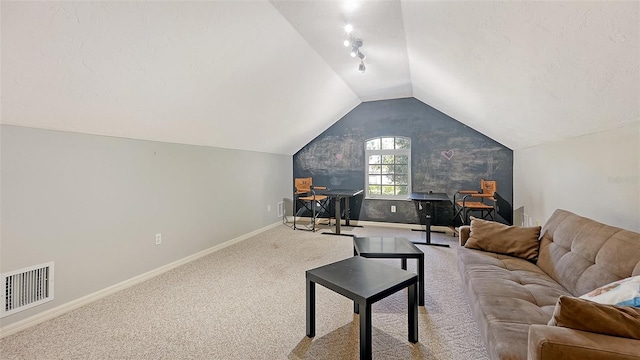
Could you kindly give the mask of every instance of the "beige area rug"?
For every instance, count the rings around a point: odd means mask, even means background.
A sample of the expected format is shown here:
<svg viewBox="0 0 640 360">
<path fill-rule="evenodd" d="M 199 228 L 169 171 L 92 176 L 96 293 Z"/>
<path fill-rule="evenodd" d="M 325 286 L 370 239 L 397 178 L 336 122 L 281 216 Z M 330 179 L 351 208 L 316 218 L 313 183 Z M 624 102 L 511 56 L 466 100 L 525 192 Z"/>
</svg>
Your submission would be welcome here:
<svg viewBox="0 0 640 360">
<path fill-rule="evenodd" d="M 350 300 L 321 286 L 316 286 L 316 338 L 310 339 L 305 336 L 305 270 L 347 258 L 353 255 L 352 238 L 325 235 L 292 229 L 284 224 L 239 243 L 180 267 L 147 281 L 1 340 L 0 345 L 0 358 L 7 359 L 359 359 L 359 323 Z M 373 357 L 379 359 L 487 359 L 486 351 L 463 291 L 456 263 L 457 237 L 434 233 L 431 241 L 451 244 L 452 248 L 418 246 L 425 254 L 425 307 L 419 307 L 419 342 L 413 345 L 407 341 L 407 297 L 405 289 L 374 304 L 372 317 Z M 394 228 L 367 226 L 362 228 L 346 228 L 342 230 L 362 236 L 399 236 L 417 240 L 424 239 L 424 233 Z M 392 266 L 401 266 L 398 259 L 376 259 Z M 415 260 L 408 260 L 408 270 L 414 272 L 417 266 Z"/>
</svg>

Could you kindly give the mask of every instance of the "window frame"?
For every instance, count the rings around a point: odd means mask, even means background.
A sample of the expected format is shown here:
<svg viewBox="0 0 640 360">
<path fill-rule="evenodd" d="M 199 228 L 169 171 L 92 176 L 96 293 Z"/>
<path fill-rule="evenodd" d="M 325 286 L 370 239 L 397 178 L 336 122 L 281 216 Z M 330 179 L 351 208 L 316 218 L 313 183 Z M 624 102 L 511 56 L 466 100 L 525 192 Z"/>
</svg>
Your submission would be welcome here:
<svg viewBox="0 0 640 360">
<path fill-rule="evenodd" d="M 409 195 L 411 192 L 411 138 L 404 136 L 386 135 L 369 138 L 364 141 L 365 155 L 365 199 L 400 200 L 407 200 Z M 379 175 L 370 173 L 370 165 L 376 165 L 368 162 L 371 155 L 380 155 L 381 157 L 380 165 L 384 165 L 382 160 L 382 156 L 386 155 L 403 156 L 407 156 L 407 194 L 390 195 L 380 194 L 371 194 L 369 180 L 370 176 Z M 383 138 L 394 138 L 394 149 L 382 149 Z M 367 149 L 367 143 L 380 138 L 380 149 Z M 397 149 L 395 148 L 397 141 L 396 139 L 401 139 L 409 144 L 407 149 Z M 380 173 L 381 186 L 383 186 L 382 182 L 385 174 Z M 396 185 L 394 180 L 393 187 L 405 185 Z"/>
</svg>

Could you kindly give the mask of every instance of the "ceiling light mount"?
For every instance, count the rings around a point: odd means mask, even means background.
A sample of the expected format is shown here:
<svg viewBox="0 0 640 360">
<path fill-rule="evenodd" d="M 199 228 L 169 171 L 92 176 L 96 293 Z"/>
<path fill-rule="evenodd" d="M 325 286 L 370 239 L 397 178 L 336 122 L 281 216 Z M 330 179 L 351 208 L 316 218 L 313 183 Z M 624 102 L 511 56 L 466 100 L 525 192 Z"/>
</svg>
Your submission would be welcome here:
<svg viewBox="0 0 640 360">
<path fill-rule="evenodd" d="M 364 63 L 365 58 L 366 60 L 366 55 L 359 50 L 363 45 L 363 40 L 355 37 L 352 35 L 353 27 L 348 23 L 346 27 L 345 25 L 345 30 L 349 36 L 348 38 L 344 40 L 343 45 L 346 47 L 351 47 L 350 56 L 355 58 L 357 57 L 360 61 L 360 65 L 359 63 L 358 70 L 362 73 L 364 73 L 366 69 L 366 65 Z"/>
</svg>

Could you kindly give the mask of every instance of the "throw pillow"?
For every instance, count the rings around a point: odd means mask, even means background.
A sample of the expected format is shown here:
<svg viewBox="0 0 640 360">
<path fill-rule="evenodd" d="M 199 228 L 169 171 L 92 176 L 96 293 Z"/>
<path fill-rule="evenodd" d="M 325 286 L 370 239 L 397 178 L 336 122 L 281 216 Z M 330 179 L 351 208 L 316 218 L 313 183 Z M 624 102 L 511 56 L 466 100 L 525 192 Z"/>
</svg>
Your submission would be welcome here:
<svg viewBox="0 0 640 360">
<path fill-rule="evenodd" d="M 640 309 L 633 307 L 601 304 L 578 298 L 561 295 L 558 300 L 552 317 L 548 324 L 551 326 L 557 326 L 595 333 L 640 340 Z"/>
<path fill-rule="evenodd" d="M 535 260 L 538 255 L 539 246 L 540 226 L 532 227 L 509 226 L 496 222 L 473 218 L 470 225 L 470 235 L 464 247 L 518 257 L 528 260 Z"/>
<path fill-rule="evenodd" d="M 584 295 L 580 296 L 580 298 L 603 304 L 608 304 L 622 306 L 629 306 L 640 307 L 640 275 L 612 282 L 596 289 Z"/>
</svg>

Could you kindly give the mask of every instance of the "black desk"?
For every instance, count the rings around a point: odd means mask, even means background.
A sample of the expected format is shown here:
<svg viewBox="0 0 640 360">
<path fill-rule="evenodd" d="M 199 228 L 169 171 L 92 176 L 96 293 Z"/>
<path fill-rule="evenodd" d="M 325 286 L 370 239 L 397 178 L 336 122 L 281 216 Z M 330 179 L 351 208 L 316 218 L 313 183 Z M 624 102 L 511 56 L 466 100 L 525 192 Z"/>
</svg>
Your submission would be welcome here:
<svg viewBox="0 0 640 360">
<path fill-rule="evenodd" d="M 424 213 L 424 220 L 426 236 L 425 242 L 412 241 L 417 244 L 436 246 L 449 247 L 449 244 L 443 244 L 431 243 L 431 217 L 434 212 L 433 207 L 433 202 L 451 201 L 446 193 L 431 193 L 413 192 L 409 195 L 409 199 L 413 200 L 415 205 L 419 220 L 419 223 L 423 223 L 420 220 L 421 213 Z M 429 209 L 428 215 L 426 209 Z"/>
<path fill-rule="evenodd" d="M 317 194 L 325 195 L 333 199 L 335 203 L 335 209 L 336 229 L 335 233 L 333 232 L 323 232 L 322 234 L 336 235 L 349 236 L 354 236 L 350 234 L 341 234 L 341 201 L 344 197 L 345 201 L 345 226 L 350 226 L 350 199 L 362 193 L 364 191 L 361 189 L 332 189 L 330 190 L 321 190 L 317 191 Z"/>
<path fill-rule="evenodd" d="M 417 259 L 418 265 L 418 306 L 424 306 L 424 253 L 411 242 L 405 238 L 385 237 L 354 237 L 354 256 L 360 256 L 368 258 L 401 258 L 401 266 L 403 270 L 407 270 L 407 258 L 413 258 Z"/>
<path fill-rule="evenodd" d="M 396 268 L 358 256 L 354 256 L 344 260 L 306 271 L 306 336 L 315 338 L 315 283 L 319 284 L 354 301 L 354 312 L 359 313 L 360 329 L 360 359 L 372 359 L 372 345 L 371 310 L 372 304 L 408 286 L 408 341 L 414 343 L 418 342 L 418 312 L 416 287 L 417 283 L 417 275 L 407 271 Z"/>
</svg>

